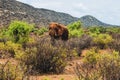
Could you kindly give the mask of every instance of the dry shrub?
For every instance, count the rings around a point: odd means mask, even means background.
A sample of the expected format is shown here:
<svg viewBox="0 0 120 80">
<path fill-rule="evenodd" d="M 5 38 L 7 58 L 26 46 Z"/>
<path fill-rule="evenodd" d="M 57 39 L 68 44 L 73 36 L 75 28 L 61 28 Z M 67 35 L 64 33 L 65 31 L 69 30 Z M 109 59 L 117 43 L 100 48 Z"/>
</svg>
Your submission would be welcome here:
<svg viewBox="0 0 120 80">
<path fill-rule="evenodd" d="M 106 54 L 102 53 L 104 54 L 99 54 L 99 53 L 94 50 L 96 49 L 91 49 L 87 54 L 83 60 L 83 63 L 77 64 L 76 68 L 75 69 L 76 73 L 79 78 L 79 80 L 119 80 L 120 78 L 120 57 L 118 52 L 114 51 L 111 53 Z"/>
<path fill-rule="evenodd" d="M 0 80 L 29 80 L 29 79 L 26 69 L 27 71 L 26 67 L 20 64 L 14 65 L 16 64 L 12 64 L 9 60 L 4 64 L 0 64 Z"/>
<path fill-rule="evenodd" d="M 89 64 L 85 63 L 80 63 L 78 64 L 77 62 L 75 69 L 76 74 L 79 80 L 101 80 L 99 78 L 101 77 L 97 74 L 100 72 L 98 72 L 96 68 L 95 70 L 95 66 L 93 70 L 93 66 Z"/>
<path fill-rule="evenodd" d="M 120 52 L 120 34 L 116 33 L 112 34 L 111 34 L 114 40 L 113 42 L 109 44 L 109 46 L 110 48 Z"/>
<path fill-rule="evenodd" d="M 66 52 L 67 50 L 63 48 L 63 47 L 59 45 L 60 46 L 55 46 L 51 45 L 51 43 L 49 39 L 45 38 L 39 38 L 41 39 L 37 40 L 37 44 L 34 45 L 34 46 L 26 48 L 25 54 L 19 59 L 23 62 L 21 63 L 25 63 L 29 68 L 31 66 L 32 67 L 32 71 L 31 74 L 40 73 L 62 73 L 64 69 L 64 68 L 66 65 L 67 54 Z"/>
<path fill-rule="evenodd" d="M 80 57 L 81 53 L 81 51 L 85 49 L 90 47 L 92 43 L 92 37 L 91 37 L 88 35 L 83 35 L 79 38 L 75 37 L 77 38 L 72 38 L 68 41 L 67 46 L 68 47 L 71 49 L 75 49 Z"/>
<path fill-rule="evenodd" d="M 67 49 L 67 55 L 68 57 L 66 58 L 76 57 L 76 55 L 80 55 L 79 56 L 81 55 L 81 51 L 92 46 L 92 37 L 91 37 L 88 35 L 83 35 L 80 37 L 71 38 L 67 41 L 55 40 L 53 41 L 55 42 L 51 42 L 55 44 L 52 46 L 56 47 L 59 47 L 60 46 L 66 49 Z"/>
</svg>

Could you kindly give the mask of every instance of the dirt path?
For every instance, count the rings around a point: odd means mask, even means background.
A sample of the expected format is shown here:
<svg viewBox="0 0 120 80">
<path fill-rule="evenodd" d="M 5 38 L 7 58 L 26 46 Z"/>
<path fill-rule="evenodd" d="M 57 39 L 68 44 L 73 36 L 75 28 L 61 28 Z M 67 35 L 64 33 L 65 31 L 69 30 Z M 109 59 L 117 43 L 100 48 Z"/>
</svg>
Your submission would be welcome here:
<svg viewBox="0 0 120 80">
<path fill-rule="evenodd" d="M 17 62 L 14 58 L 10 58 L 8 59 L 0 59 L 0 64 L 4 64 L 9 61 L 11 64 L 17 64 Z"/>
<path fill-rule="evenodd" d="M 78 80 L 77 76 L 73 74 L 61 74 L 59 75 L 50 75 L 36 76 L 32 76 L 31 75 L 30 80 Z"/>
</svg>

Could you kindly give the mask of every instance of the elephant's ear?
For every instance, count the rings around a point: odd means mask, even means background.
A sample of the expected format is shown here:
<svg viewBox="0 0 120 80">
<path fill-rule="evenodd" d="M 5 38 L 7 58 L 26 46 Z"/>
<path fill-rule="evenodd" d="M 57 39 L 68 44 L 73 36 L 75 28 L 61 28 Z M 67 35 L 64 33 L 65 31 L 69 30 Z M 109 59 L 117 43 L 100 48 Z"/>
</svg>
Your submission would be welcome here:
<svg viewBox="0 0 120 80">
<path fill-rule="evenodd" d="M 57 24 L 57 26 L 58 32 L 57 32 L 59 36 L 62 36 L 63 32 L 64 32 L 63 28 L 61 24 Z"/>
<path fill-rule="evenodd" d="M 59 29 L 62 30 L 62 26 L 60 24 L 56 24 Z"/>
</svg>

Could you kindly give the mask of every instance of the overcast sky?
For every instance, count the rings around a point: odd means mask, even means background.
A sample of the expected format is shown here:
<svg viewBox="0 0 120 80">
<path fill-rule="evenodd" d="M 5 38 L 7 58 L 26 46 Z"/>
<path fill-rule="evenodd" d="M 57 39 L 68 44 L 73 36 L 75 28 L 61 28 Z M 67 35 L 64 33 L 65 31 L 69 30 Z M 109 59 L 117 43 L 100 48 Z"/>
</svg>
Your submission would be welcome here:
<svg viewBox="0 0 120 80">
<path fill-rule="evenodd" d="M 95 17 L 101 21 L 107 23 L 111 24 L 120 25 L 120 0 L 18 0 L 18 1 L 26 3 L 31 5 L 37 8 L 43 8 L 53 10 L 55 11 L 67 13 L 75 17 L 81 17 L 85 15 L 91 15 Z"/>
</svg>

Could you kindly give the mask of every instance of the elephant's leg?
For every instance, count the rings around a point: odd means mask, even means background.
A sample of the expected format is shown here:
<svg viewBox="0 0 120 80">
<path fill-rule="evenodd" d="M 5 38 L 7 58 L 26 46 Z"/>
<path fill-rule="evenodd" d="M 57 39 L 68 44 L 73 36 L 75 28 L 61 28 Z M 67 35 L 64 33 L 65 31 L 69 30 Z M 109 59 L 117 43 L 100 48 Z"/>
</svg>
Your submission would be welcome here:
<svg viewBox="0 0 120 80">
<path fill-rule="evenodd" d="M 51 44 L 54 45 L 55 45 L 55 41 L 54 37 L 51 37 Z"/>
</svg>

